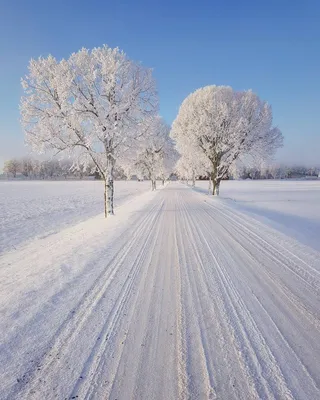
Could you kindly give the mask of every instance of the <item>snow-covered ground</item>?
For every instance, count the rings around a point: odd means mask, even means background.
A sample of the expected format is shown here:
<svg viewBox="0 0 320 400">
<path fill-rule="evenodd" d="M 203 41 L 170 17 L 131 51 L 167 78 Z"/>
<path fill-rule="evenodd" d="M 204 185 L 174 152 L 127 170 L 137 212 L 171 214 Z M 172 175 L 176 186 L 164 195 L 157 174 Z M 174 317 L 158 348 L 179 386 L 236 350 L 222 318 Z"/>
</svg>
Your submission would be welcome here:
<svg viewBox="0 0 320 400">
<path fill-rule="evenodd" d="M 1 336 L 0 359 L 0 399 L 161 399 L 165 400 L 188 399 L 292 399 L 307 400 L 320 398 L 320 252 L 299 242 L 290 236 L 258 219 L 254 213 L 241 210 L 235 201 L 211 198 L 173 181 L 162 190 L 144 193 L 119 206 L 116 218 L 105 220 L 99 215 L 70 226 L 48 236 L 38 237 L 13 251 L 4 252 L 0 258 L 0 328 Z"/>
<path fill-rule="evenodd" d="M 289 235 L 294 237 L 301 242 L 314 248 L 320 251 L 320 179 L 313 181 L 276 180 L 246 181 L 223 181 L 221 184 L 221 198 L 226 199 L 231 205 L 239 210 L 248 214 Z M 202 181 L 198 181 L 196 187 L 205 193 L 208 193 L 208 182 Z"/>
<path fill-rule="evenodd" d="M 0 252 L 14 248 L 27 240 L 38 238 L 52 234 L 66 227 L 87 219 L 103 212 L 103 183 L 99 181 L 0 181 L 0 224 L 1 228 L 0 243 Z M 120 181 L 115 183 L 115 208 L 133 196 L 146 191 L 150 189 L 150 182 Z"/>
</svg>

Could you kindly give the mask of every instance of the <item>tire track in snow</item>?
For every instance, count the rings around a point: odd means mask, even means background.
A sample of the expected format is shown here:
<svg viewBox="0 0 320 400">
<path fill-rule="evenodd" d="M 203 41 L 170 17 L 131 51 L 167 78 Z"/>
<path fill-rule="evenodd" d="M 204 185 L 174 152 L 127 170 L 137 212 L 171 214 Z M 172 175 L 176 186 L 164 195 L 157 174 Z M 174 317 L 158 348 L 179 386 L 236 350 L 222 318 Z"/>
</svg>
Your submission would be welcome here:
<svg viewBox="0 0 320 400">
<path fill-rule="evenodd" d="M 152 253 L 152 263 L 153 289 L 150 293 L 147 288 L 144 292 L 149 295 L 143 297 L 143 302 L 147 308 L 145 313 L 143 342 L 143 346 L 140 353 L 135 382 L 133 398 L 167 399 L 178 398 L 178 386 L 179 372 L 174 360 L 177 356 L 177 343 L 176 338 L 178 305 L 175 270 L 177 263 L 176 249 L 170 245 L 174 240 L 175 225 L 174 192 L 169 191 L 166 200 L 166 204 L 163 210 L 163 215 L 159 224 L 159 235 Z M 148 388 L 145 387 L 145 377 L 150 374 L 150 367 L 154 370 L 148 382 Z M 158 375 L 158 379 L 154 379 L 154 375 Z M 149 278 L 147 283 L 149 287 Z"/>
<path fill-rule="evenodd" d="M 239 366 L 245 367 L 245 362 L 237 356 L 237 352 L 235 348 L 235 338 L 230 331 L 230 312 L 225 307 L 222 301 L 223 297 L 223 287 L 217 278 L 207 267 L 212 265 L 212 254 L 208 252 L 201 239 L 201 235 L 196 234 L 199 230 L 198 225 L 202 226 L 203 222 L 200 216 L 196 217 L 197 223 L 192 222 L 192 217 L 188 214 L 189 224 L 188 234 L 192 238 L 193 250 L 197 256 L 201 271 L 204 276 L 203 285 L 201 289 L 202 296 L 205 300 L 205 305 L 203 310 L 207 308 L 206 319 L 213 322 L 210 327 L 211 338 L 211 351 L 206 352 L 207 364 L 211 366 L 210 371 L 211 379 L 216 382 L 215 387 L 217 398 L 223 397 L 227 393 L 229 399 L 247 399 L 248 395 L 252 398 L 258 398 L 259 396 L 255 386 L 255 382 L 246 371 L 246 367 L 239 370 Z M 208 328 L 202 325 L 202 332 L 207 332 Z M 214 306 L 216 303 L 216 312 L 212 314 Z M 199 273 L 195 279 L 199 281 L 200 275 Z M 213 356 L 216 359 L 214 364 L 212 360 Z M 213 303 L 208 302 L 209 298 Z M 204 314 L 199 312 L 199 316 Z M 207 287 L 206 293 L 204 287 Z"/>
<path fill-rule="evenodd" d="M 218 213 L 207 212 L 207 216 L 214 224 L 218 223 L 220 227 L 220 230 L 216 229 L 217 232 L 211 231 L 211 236 L 216 233 L 214 241 L 220 242 L 220 248 L 222 249 L 227 246 L 228 252 L 234 252 L 233 265 L 237 264 L 237 260 L 241 254 L 239 250 L 239 242 L 241 242 L 241 238 L 244 238 L 242 245 L 245 251 L 249 257 L 247 257 L 247 264 L 243 264 L 242 270 L 238 268 L 237 271 L 238 276 L 235 282 L 239 283 L 239 274 L 247 269 L 251 271 L 250 273 L 254 275 L 257 269 L 263 274 L 272 261 L 273 257 L 270 257 L 267 265 L 261 268 L 261 263 L 258 261 L 259 257 L 255 258 L 247 249 L 251 242 L 243 231 L 238 230 L 234 231 L 234 226 L 233 221 L 217 217 Z M 299 357 L 294 349 L 294 344 L 297 349 L 297 345 L 291 340 L 291 345 L 289 345 L 283 334 L 279 337 L 280 330 L 277 325 L 273 325 L 277 327 L 279 343 L 273 343 L 273 347 L 279 347 L 284 346 L 289 349 L 286 353 L 288 358 L 287 361 L 291 358 L 289 365 L 294 365 L 291 373 L 288 373 L 286 364 L 287 364 L 286 360 L 283 356 L 283 351 L 279 348 L 276 354 L 285 370 L 287 379 L 293 384 L 292 389 L 296 395 L 297 392 L 301 397 L 301 393 L 304 393 L 305 398 L 314 398 L 319 391 L 319 386 L 314 379 L 315 375 L 311 373 L 309 369 Z M 309 337 L 309 344 L 306 340 L 304 353 L 308 356 L 310 361 L 312 358 L 312 348 L 314 349 L 318 348 L 319 353 L 319 345 L 317 345 L 317 341 L 310 342 L 310 335 Z M 296 335 L 298 339 L 304 337 L 304 325 L 297 319 L 295 319 L 292 332 L 295 332 L 297 326 L 301 325 Z M 246 296 L 244 298 L 247 303 L 252 294 L 260 304 L 262 307 L 262 304 L 258 297 L 254 295 L 251 289 L 247 286 L 248 290 Z M 294 317 L 296 318 L 296 314 L 290 309 L 284 317 L 287 319 Z M 292 373 L 295 374 L 299 368 L 302 375 L 300 379 L 292 378 Z M 277 334 L 275 332 L 274 335 L 267 334 L 266 339 L 270 342 L 277 342 L 271 339 Z M 278 310 L 283 305 L 287 306 L 288 302 L 285 298 L 282 303 L 278 303 Z M 280 295 L 275 295 L 271 290 L 270 292 L 271 298 L 278 300 Z M 256 320 L 260 316 L 260 312 L 254 309 L 254 316 Z M 265 280 L 260 277 L 259 286 L 265 286 Z M 264 333 L 268 332 L 271 328 L 266 325 Z M 268 317 L 272 320 L 274 320 L 269 310 Z M 314 334 L 318 331 L 312 328 L 311 332 Z M 250 280 L 250 274 L 246 278 L 248 283 Z M 260 319 L 260 324 L 265 322 L 261 317 Z M 318 323 L 314 324 L 315 328 L 318 328 Z M 315 317 L 314 316 L 312 322 L 316 322 Z M 289 351 L 293 354 L 289 358 Z M 220 251 L 217 251 L 218 254 L 224 254 Z M 262 293 L 268 294 L 268 290 Z M 266 313 L 266 309 L 264 307 L 264 314 Z M 310 317 L 310 313 L 308 313 L 308 319 Z M 303 378 L 303 383 L 299 382 Z M 242 295 L 247 292 L 243 291 Z M 282 343 L 281 337 L 284 339 Z M 300 318 L 303 318 L 302 313 Z M 227 265 L 225 262 L 223 265 Z M 236 271 L 234 267 L 234 273 Z"/>
<path fill-rule="evenodd" d="M 118 326 L 121 322 L 128 303 L 132 300 L 132 289 L 143 265 L 143 262 L 148 255 L 148 244 L 150 246 L 152 230 L 150 229 L 143 245 L 139 252 L 137 258 L 133 261 L 133 265 L 130 271 L 128 278 L 124 284 L 116 300 L 115 304 L 104 325 L 99 335 L 100 339 L 93 348 L 86 362 L 81 374 L 86 378 L 78 381 L 70 396 L 71 398 L 77 396 L 84 399 L 89 398 L 93 395 L 98 382 L 101 377 L 101 370 L 106 349 L 119 332 Z M 160 214 L 160 210 L 156 213 L 156 218 L 152 218 L 143 224 L 143 231 L 151 225 L 150 221 L 157 224 Z"/>
<path fill-rule="evenodd" d="M 177 231 L 177 241 L 179 252 L 179 261 L 182 278 L 182 286 L 184 325 L 184 353 L 182 357 L 185 360 L 187 392 L 190 398 L 195 399 L 215 398 L 214 386 L 210 372 L 210 368 L 206 355 L 208 351 L 206 340 L 201 333 L 201 318 L 202 310 L 199 304 L 199 295 L 192 280 L 193 276 L 190 278 L 190 271 L 194 264 L 191 260 L 190 246 L 186 239 L 190 238 L 186 235 L 188 227 L 187 212 L 180 197 L 178 218 L 180 227 Z"/>
<path fill-rule="evenodd" d="M 264 268 L 259 268 L 259 273 L 265 275 L 265 277 L 270 279 L 286 298 L 302 315 L 306 316 L 313 325 L 318 329 L 320 328 L 320 323 L 319 316 L 315 313 L 314 313 L 302 303 L 297 294 L 292 291 L 292 289 L 288 285 L 288 280 L 284 280 L 279 273 L 276 272 L 269 269 L 271 260 L 274 264 L 278 264 L 277 259 L 275 262 L 273 253 L 267 251 L 256 245 L 255 241 L 248 239 L 244 233 L 240 229 L 240 227 L 232 227 L 231 229 L 220 221 L 220 225 L 227 233 L 228 237 L 234 241 L 235 246 L 237 246 L 240 251 L 246 253 L 247 255 L 252 261 L 264 266 Z M 260 256 L 263 255 L 270 259 L 268 260 L 269 264 Z M 247 249 L 249 244 L 251 246 L 251 250 Z M 235 231 L 237 234 L 236 238 L 234 235 Z M 252 268 L 252 273 L 256 272 Z M 278 262 L 282 265 L 282 261 Z M 216 223 L 217 219 L 215 219 Z"/>
<path fill-rule="evenodd" d="M 92 381 L 89 380 L 83 384 L 80 381 L 75 389 L 73 395 L 77 394 L 83 398 L 99 398 L 99 393 L 103 392 L 105 396 L 109 397 L 116 380 L 117 373 L 124 349 L 128 338 L 127 335 L 130 329 L 130 325 L 135 322 L 133 320 L 133 312 L 139 298 L 139 289 L 148 275 L 149 269 L 144 270 L 144 267 L 150 265 L 150 249 L 154 248 L 155 242 L 159 234 L 159 227 L 160 211 L 156 219 L 152 223 L 147 223 L 144 228 L 148 233 L 148 238 L 142 243 L 142 247 L 139 251 L 139 255 L 136 261 L 136 274 L 141 274 L 140 279 L 136 279 L 136 287 L 134 292 L 133 287 L 133 280 L 131 290 L 126 294 L 121 296 L 124 306 L 122 312 L 122 316 L 126 316 L 126 321 L 121 320 L 120 314 L 116 325 L 110 329 L 110 334 L 103 334 L 103 336 L 108 336 L 108 341 L 105 346 L 101 346 L 98 355 L 99 363 L 94 367 L 89 362 L 90 374 L 93 378 Z M 103 380 L 106 373 L 108 374 L 108 380 L 102 385 Z M 97 353 L 92 354 L 97 358 Z M 125 334 L 119 333 L 124 331 Z"/>
<path fill-rule="evenodd" d="M 221 305 L 221 294 L 218 289 L 217 277 L 208 276 L 205 265 L 212 263 L 211 257 L 204 258 L 208 253 L 197 233 L 197 227 L 193 221 L 192 215 L 196 210 L 191 202 L 183 200 L 181 205 L 183 217 L 181 223 L 183 235 L 181 241 L 180 249 L 186 249 L 188 254 L 187 261 L 183 262 L 182 267 L 185 271 L 187 285 L 185 285 L 185 296 L 186 324 L 191 327 L 187 340 L 188 344 L 187 351 L 187 363 L 189 367 L 189 381 L 191 398 L 219 398 L 227 393 L 228 399 L 247 399 L 250 392 L 250 398 L 258 398 L 254 388 L 249 389 L 250 383 L 249 378 L 240 367 L 226 320 L 227 316 Z M 202 355 L 203 372 L 200 376 L 196 362 L 192 363 L 193 358 L 199 353 L 198 346 Z M 197 344 L 193 336 L 201 338 L 201 345 Z M 197 223 L 202 227 L 202 221 L 198 218 Z M 188 282 L 192 290 L 190 294 L 188 291 Z M 194 322 L 194 315 L 198 316 Z"/>
<path fill-rule="evenodd" d="M 212 399 L 244 400 L 259 399 L 315 399 L 320 397 L 320 383 L 317 375 L 320 344 L 317 280 L 319 268 L 314 252 L 304 258 L 302 248 L 294 249 L 289 238 L 280 235 L 236 211 L 227 210 L 224 205 L 204 202 L 199 195 L 180 185 L 173 184 L 156 195 L 119 240 L 107 262 L 93 258 L 99 264 L 89 289 L 79 299 L 78 304 L 68 316 L 55 334 L 48 351 L 29 372 L 27 379 L 15 385 L 8 398 L 31 399 L 123 399 L 205 400 Z M 284 241 L 277 243 L 279 236 Z"/>
<path fill-rule="evenodd" d="M 156 218 L 163 204 L 156 203 L 146 215 L 139 223 L 126 246 L 123 246 L 119 253 L 115 255 L 87 292 L 82 298 L 76 309 L 71 311 L 64 323 L 60 328 L 50 344 L 48 351 L 41 360 L 38 360 L 36 369 L 27 372 L 26 381 L 20 381 L 18 387 L 19 396 L 37 399 L 37 390 L 46 384 L 50 390 L 56 391 L 54 386 L 46 383 L 46 377 L 52 375 L 54 370 L 58 372 L 61 364 L 63 365 L 63 358 L 68 359 L 70 353 L 78 336 L 82 334 L 83 328 L 94 310 L 104 298 L 104 295 L 113 281 L 127 256 L 135 245 L 138 239 L 141 239 L 141 235 L 145 230 L 145 225 Z M 25 387 L 21 388 L 21 382 Z M 70 379 L 75 379 L 71 375 Z M 43 398 L 42 393 L 39 398 Z M 60 388 L 56 387 L 57 391 Z"/>
<path fill-rule="evenodd" d="M 177 330 L 177 336 L 178 372 L 178 391 L 180 400 L 185 400 L 190 398 L 190 395 L 188 389 L 187 362 L 187 356 L 186 351 L 187 347 L 186 340 L 186 317 L 184 312 L 183 291 L 182 273 L 181 267 L 181 263 L 179 262 L 176 269 L 178 288 L 177 294 L 178 300 Z M 174 244 L 177 250 L 177 256 L 179 261 L 179 237 L 181 239 L 181 227 L 177 223 L 177 213 L 181 205 L 180 196 L 176 192 L 175 198 L 176 202 L 175 213 L 174 217 L 175 225 Z"/>
<path fill-rule="evenodd" d="M 203 234 L 202 239 L 207 245 L 211 252 L 215 267 L 221 282 L 221 287 L 225 301 L 225 305 L 230 321 L 230 327 L 233 331 L 239 354 L 243 360 L 243 366 L 247 369 L 247 373 L 250 374 L 260 399 L 261 398 L 275 398 L 276 394 L 281 393 L 281 398 L 286 399 L 292 399 L 292 396 L 274 356 L 263 337 L 251 314 L 240 296 L 222 263 L 217 258 L 213 252 L 205 236 Z"/>
<path fill-rule="evenodd" d="M 314 393 L 318 392 L 317 384 L 314 379 L 315 377 L 297 354 L 294 348 L 292 340 L 290 345 L 278 326 L 274 323 L 277 328 L 278 333 L 280 333 L 279 340 L 283 339 L 282 347 L 288 348 L 287 355 L 287 360 L 293 357 L 292 365 L 295 365 L 295 371 L 298 364 L 303 373 L 305 382 L 302 386 L 298 381 L 295 385 L 296 389 L 291 389 L 297 391 L 302 391 L 311 393 L 311 397 L 314 397 Z M 246 269 L 250 269 L 251 276 L 257 275 L 257 280 L 259 277 L 256 271 L 258 266 L 260 275 L 267 275 L 267 266 L 259 269 L 261 263 L 244 247 L 240 243 L 242 237 L 246 237 L 244 233 L 238 230 L 235 237 L 232 231 L 234 226 L 228 224 L 223 218 L 219 221 L 216 216 L 211 216 L 211 218 L 218 222 L 222 230 L 220 235 L 216 240 L 220 242 L 220 246 L 223 247 L 222 238 L 223 236 L 226 241 L 231 239 L 235 242 L 233 247 L 242 246 L 244 251 L 249 255 L 249 260 Z M 304 334 L 304 325 L 296 318 L 296 314 L 289 310 L 283 315 L 287 320 L 289 319 L 295 318 L 292 332 L 300 325 L 299 335 L 300 341 Z M 273 280 L 274 285 L 272 290 L 269 289 L 273 299 L 279 299 L 280 295 L 274 296 L 275 290 L 279 290 L 283 292 L 281 287 L 278 287 L 278 282 Z M 316 340 L 313 343 L 310 347 L 310 336 L 305 344 L 307 350 L 313 348 L 319 347 Z M 279 349 L 278 348 L 277 354 L 278 358 L 282 359 L 282 365 L 286 367 L 286 360 L 282 355 L 284 351 Z M 251 290 L 248 285 L 248 293 L 251 293 L 266 313 L 266 308 L 261 306 L 262 304 L 258 297 Z M 277 304 L 277 310 L 281 310 L 289 302 L 283 301 Z M 259 286 L 265 286 L 267 281 L 260 277 L 259 282 Z M 319 326 L 314 317 L 311 320 L 316 328 Z M 247 247 L 251 242 L 247 239 L 244 242 Z M 240 253 L 239 251 L 235 251 L 235 257 L 239 257 Z M 287 379 L 290 379 L 292 375 L 286 372 Z M 274 321 L 274 320 L 268 311 L 268 318 Z M 256 318 L 260 315 L 255 311 L 255 316 Z M 276 347 L 280 347 L 280 343 L 275 343 Z M 304 315 L 302 313 L 299 317 L 304 319 Z M 301 312 L 302 308 L 295 305 Z M 310 322 L 310 312 L 307 315 Z M 227 232 L 227 235 L 223 235 L 223 231 Z M 272 335 L 268 335 L 268 339 L 272 338 Z M 266 276 L 266 277 L 270 280 L 270 276 Z M 310 357 L 312 357 L 312 353 L 309 353 Z M 268 290 L 263 293 L 267 294 Z M 242 273 L 240 269 L 238 273 Z M 306 398 L 310 398 L 309 394 Z M 232 247 L 230 247 L 231 251 L 232 253 Z M 251 263 L 253 259 L 254 264 Z M 270 262 L 266 265 L 270 265 Z"/>
<path fill-rule="evenodd" d="M 166 201 L 160 218 L 156 226 L 151 228 L 153 232 L 153 239 L 149 246 L 149 255 L 143 262 L 141 277 L 135 289 L 137 296 L 131 299 L 126 314 L 126 321 L 122 321 L 120 330 L 127 332 L 122 343 L 119 347 L 119 338 L 111 345 L 115 350 L 112 358 L 106 352 L 103 356 L 103 362 L 99 375 L 107 377 L 109 381 L 97 388 L 88 398 L 126 398 L 139 399 L 144 398 L 153 399 L 178 399 L 179 368 L 175 361 L 178 357 L 177 352 L 179 347 L 176 339 L 178 304 L 176 274 L 176 249 L 170 245 L 174 240 L 175 227 L 174 222 L 174 202 L 171 195 L 175 196 L 175 191 L 166 194 Z M 98 375 L 97 381 L 102 381 Z"/>
<path fill-rule="evenodd" d="M 280 241 L 275 241 L 271 235 L 268 235 L 268 240 L 264 239 L 256 230 L 256 225 L 252 223 L 248 223 L 248 219 L 241 217 L 235 212 L 231 214 L 230 212 L 225 209 L 222 210 L 208 203 L 208 207 L 212 207 L 216 213 L 218 213 L 240 233 L 252 242 L 252 239 L 262 252 L 263 251 L 275 261 L 282 264 L 282 265 L 302 280 L 314 290 L 320 296 L 320 270 L 312 266 L 311 263 L 308 263 L 296 254 L 283 246 Z"/>
<path fill-rule="evenodd" d="M 295 308 L 300 311 L 302 315 L 307 316 L 310 322 L 319 330 L 320 324 L 320 320 L 319 307 L 312 310 L 303 303 L 302 303 L 297 294 L 304 294 L 303 300 L 307 300 L 309 306 L 308 298 L 312 296 L 314 300 L 312 304 L 316 303 L 320 306 L 319 298 L 320 278 L 315 267 L 311 267 L 316 273 L 312 278 L 313 282 L 312 286 L 308 285 L 298 292 L 297 285 L 293 286 L 288 278 L 292 279 L 292 275 L 288 275 L 288 270 L 291 274 L 290 263 L 290 259 L 286 256 L 286 261 L 288 265 L 280 257 L 275 259 L 274 251 L 268 250 L 259 242 L 260 238 L 256 233 L 253 238 L 246 232 L 242 229 L 241 225 L 228 218 L 226 221 L 223 217 L 219 221 L 219 217 L 208 214 L 209 218 L 213 218 L 215 222 L 218 222 L 223 230 L 227 233 L 226 237 L 233 240 L 235 244 L 242 251 L 248 254 L 253 262 L 257 262 L 265 267 L 259 269 L 260 272 L 269 277 Z M 279 264 L 287 270 L 285 277 L 281 276 L 280 271 L 278 268 Z M 293 274 L 302 282 L 306 282 L 299 274 Z M 303 263 L 307 268 L 311 266 L 303 260 Z M 278 267 L 273 270 L 269 269 L 273 265 Z M 306 299 L 305 291 L 307 289 L 308 296 Z M 299 256 L 295 255 L 296 259 L 300 260 Z M 302 265 L 297 268 L 303 269 Z M 318 260 L 319 268 L 320 264 Z M 282 247 L 281 243 L 279 246 Z"/>
</svg>

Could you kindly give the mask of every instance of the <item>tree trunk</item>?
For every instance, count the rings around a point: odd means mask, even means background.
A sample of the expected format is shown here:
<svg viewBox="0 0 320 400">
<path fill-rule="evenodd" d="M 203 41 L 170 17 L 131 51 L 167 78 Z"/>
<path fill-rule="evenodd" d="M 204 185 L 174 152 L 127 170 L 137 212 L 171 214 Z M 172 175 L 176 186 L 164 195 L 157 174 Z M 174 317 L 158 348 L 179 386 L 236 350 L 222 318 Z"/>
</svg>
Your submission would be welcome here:
<svg viewBox="0 0 320 400">
<path fill-rule="evenodd" d="M 219 196 L 220 190 L 220 185 L 221 179 L 214 178 L 216 179 L 212 179 L 212 195 L 214 195 Z"/>
<path fill-rule="evenodd" d="M 156 190 L 156 180 L 152 179 L 152 191 Z"/>
<path fill-rule="evenodd" d="M 215 192 L 214 194 L 218 196 L 219 196 L 220 190 L 220 184 L 221 180 L 219 178 L 216 182 L 215 187 Z"/>
<path fill-rule="evenodd" d="M 218 167 L 217 163 L 213 163 L 213 169 L 211 174 L 212 184 L 212 195 L 216 195 L 219 196 L 220 186 L 221 179 L 217 177 L 218 173 Z"/>
<path fill-rule="evenodd" d="M 107 186 L 107 181 L 108 180 L 104 179 L 104 214 L 106 219 L 108 214 L 107 211 L 107 189 L 108 191 Z"/>
<path fill-rule="evenodd" d="M 211 182 L 212 184 L 210 173 L 209 175 L 209 180 L 208 193 L 210 193 L 211 189 Z"/>
<path fill-rule="evenodd" d="M 162 179 L 162 186 L 164 186 L 165 181 L 166 180 Z"/>
<path fill-rule="evenodd" d="M 213 173 L 212 175 L 212 195 L 215 195 L 215 189 L 216 191 L 215 185 L 216 187 L 216 181 Z"/>
<path fill-rule="evenodd" d="M 108 215 L 114 215 L 114 179 L 113 175 L 114 171 L 114 160 L 112 156 L 108 156 L 108 162 L 107 173 L 104 181 L 105 183 L 104 199 L 105 203 L 105 217 L 106 219 Z"/>
<path fill-rule="evenodd" d="M 193 170 L 192 175 L 192 187 L 195 187 L 195 173 Z"/>
<path fill-rule="evenodd" d="M 114 196 L 114 185 L 113 178 L 107 177 L 107 178 L 105 181 L 105 194 L 104 199 L 105 197 L 105 218 L 110 215 L 114 215 L 114 206 L 113 202 Z"/>
</svg>

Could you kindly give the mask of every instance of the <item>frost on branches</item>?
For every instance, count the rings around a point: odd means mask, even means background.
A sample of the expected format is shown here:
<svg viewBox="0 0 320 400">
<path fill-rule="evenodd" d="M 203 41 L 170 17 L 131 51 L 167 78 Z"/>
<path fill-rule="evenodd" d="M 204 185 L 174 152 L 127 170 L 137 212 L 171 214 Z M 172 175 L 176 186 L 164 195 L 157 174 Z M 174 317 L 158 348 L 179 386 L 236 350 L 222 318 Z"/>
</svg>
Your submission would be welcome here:
<svg viewBox="0 0 320 400">
<path fill-rule="evenodd" d="M 190 180 L 192 181 L 192 185 L 194 188 L 196 179 L 200 176 L 207 176 L 210 170 L 210 166 L 208 161 L 204 158 L 202 153 L 194 147 L 188 146 L 181 146 L 180 142 L 177 146 L 178 152 L 180 153 L 180 157 L 175 167 L 175 171 L 179 178 L 188 182 Z"/>
<path fill-rule="evenodd" d="M 21 168 L 21 164 L 18 159 L 13 159 L 5 162 L 4 167 L 4 173 L 8 175 L 11 173 L 14 179 Z"/>
<path fill-rule="evenodd" d="M 156 179 L 161 178 L 163 185 L 164 182 L 169 176 L 173 168 L 175 154 L 172 141 L 169 136 L 170 129 L 167 124 L 163 121 L 161 117 L 157 116 L 145 121 L 145 128 L 144 126 L 145 133 L 140 141 L 140 149 L 137 154 L 136 158 L 132 167 L 133 171 L 142 177 L 146 177 L 152 181 L 152 190 L 156 190 Z"/>
<path fill-rule="evenodd" d="M 244 161 L 248 159 L 263 160 L 273 155 L 277 148 L 282 146 L 283 137 L 279 129 L 272 126 L 272 111 L 270 106 L 251 91 L 237 92 L 230 87 L 220 86 L 208 86 L 197 90 L 186 98 L 180 107 L 178 115 L 172 126 L 171 136 L 176 142 L 181 154 L 192 159 L 191 154 L 200 153 L 204 164 L 210 162 L 210 170 L 213 186 L 213 193 L 218 195 L 221 180 L 226 178 L 237 161 Z"/>
<path fill-rule="evenodd" d="M 187 140 L 182 141 L 180 140 L 175 143 L 177 151 L 180 156 L 175 166 L 175 172 L 179 178 L 188 182 L 190 179 L 192 182 L 192 186 L 195 186 L 196 179 L 200 176 L 207 176 L 210 169 L 210 164 L 208 161 L 199 150 L 199 149 L 189 144 L 191 143 Z M 172 131 L 169 136 L 174 136 Z"/>
<path fill-rule="evenodd" d="M 128 59 L 124 53 L 117 48 L 113 49 L 105 46 L 91 50 L 83 49 L 71 55 L 68 60 L 57 61 L 53 56 L 29 61 L 29 75 L 22 79 L 22 85 L 24 89 L 24 96 L 21 101 L 22 124 L 26 134 L 26 141 L 35 150 L 41 153 L 45 152 L 68 153 L 76 158 L 75 167 L 81 169 L 90 166 L 101 175 L 105 184 L 105 216 L 113 213 L 113 179 L 115 164 L 125 162 L 126 158 L 132 157 L 136 149 L 137 137 L 142 133 L 138 126 L 157 111 L 157 94 L 151 71 Z"/>
</svg>

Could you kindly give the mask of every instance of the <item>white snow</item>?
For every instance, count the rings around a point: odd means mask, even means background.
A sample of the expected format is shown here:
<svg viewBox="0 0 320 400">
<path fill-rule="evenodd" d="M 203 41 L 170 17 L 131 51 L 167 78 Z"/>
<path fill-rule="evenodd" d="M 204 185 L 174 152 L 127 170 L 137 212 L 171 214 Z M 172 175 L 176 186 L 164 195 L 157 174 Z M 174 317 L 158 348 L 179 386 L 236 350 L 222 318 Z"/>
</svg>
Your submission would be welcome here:
<svg viewBox="0 0 320 400">
<path fill-rule="evenodd" d="M 248 180 L 244 181 L 222 181 L 221 186 L 220 197 L 223 201 L 227 200 L 227 204 L 275 228 L 320 251 L 320 180 L 311 181 L 277 180 Z M 208 194 L 208 181 L 197 181 L 196 189 Z"/>
<path fill-rule="evenodd" d="M 104 187 L 102 181 L 4 181 L 0 181 L 0 223 L 1 229 L 0 252 L 16 248 L 19 244 L 36 237 L 40 238 L 55 233 L 64 228 L 104 212 L 104 205 L 103 193 Z M 150 182 L 118 181 L 115 185 L 115 207 L 119 206 L 134 195 L 150 190 Z"/>
<path fill-rule="evenodd" d="M 241 209 L 243 204 L 232 200 L 213 199 L 173 181 L 162 190 L 129 197 L 118 209 L 116 217 L 105 220 L 101 214 L 59 230 L 51 235 L 23 242 L 16 250 L 5 251 L 0 258 L 0 330 L 2 335 L 0 353 L 0 399 L 7 399 L 175 399 L 320 399 L 320 252 L 265 223 L 270 219 L 261 220 L 253 212 Z M 228 191 L 244 201 L 250 183 L 230 182 Z M 304 189 L 307 207 L 318 191 Z M 278 189 L 290 193 L 289 186 L 278 182 Z M 292 197 L 302 187 L 297 183 L 291 194 L 281 195 Z M 227 186 L 223 181 L 220 192 L 226 196 Z M 265 203 L 271 195 L 265 190 Z M 260 197 L 252 187 L 252 196 Z M 310 217 L 298 215 L 305 220 Z"/>
</svg>

